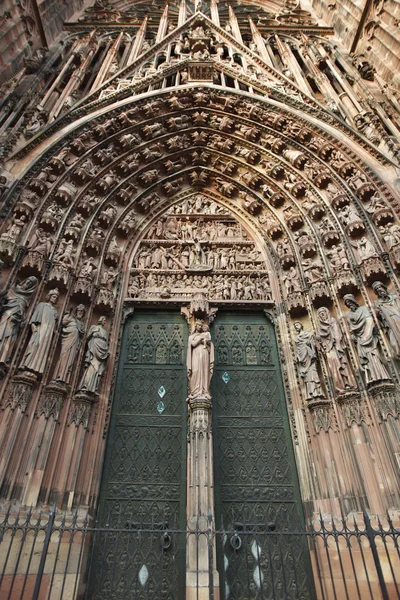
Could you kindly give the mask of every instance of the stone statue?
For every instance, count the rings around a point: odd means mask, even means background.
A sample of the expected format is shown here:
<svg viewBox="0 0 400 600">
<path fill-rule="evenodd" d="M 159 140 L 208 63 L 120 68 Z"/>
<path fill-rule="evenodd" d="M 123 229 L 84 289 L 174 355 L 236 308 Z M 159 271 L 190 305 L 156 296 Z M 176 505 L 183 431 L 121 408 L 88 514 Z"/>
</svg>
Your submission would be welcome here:
<svg viewBox="0 0 400 600">
<path fill-rule="evenodd" d="M 390 294 L 389 293 L 386 286 L 381 281 L 376 281 L 371 285 L 378 299 L 375 303 L 375 305 L 378 317 L 386 331 L 389 339 L 390 344 L 396 356 L 400 358 L 400 301 L 398 296 Z"/>
<path fill-rule="evenodd" d="M 42 374 L 45 369 L 50 348 L 57 321 L 58 315 L 55 305 L 59 297 L 59 290 L 56 288 L 49 292 L 45 302 L 40 302 L 37 306 L 30 320 L 32 334 L 24 355 L 20 365 L 20 369 L 31 371 L 38 374 Z"/>
<path fill-rule="evenodd" d="M 2 312 L 0 320 L 0 363 L 6 364 L 10 358 L 13 347 L 21 327 L 24 322 L 26 309 L 33 294 L 38 284 L 38 279 L 35 277 L 29 277 L 19 284 L 16 284 L 6 297 L 2 308 Z"/>
<path fill-rule="evenodd" d="M 350 241 L 351 245 L 358 250 L 359 261 L 362 262 L 370 258 L 374 258 L 378 256 L 376 249 L 370 240 L 364 236 L 359 239 L 361 240 Z"/>
<path fill-rule="evenodd" d="M 367 384 L 379 381 L 391 379 L 380 357 L 378 346 L 378 339 L 375 325 L 373 317 L 366 306 L 359 306 L 353 294 L 346 294 L 343 299 L 345 304 L 350 310 L 346 315 L 348 320 L 351 334 L 353 340 L 356 344 L 361 367 Z"/>
<path fill-rule="evenodd" d="M 109 356 L 108 333 L 104 326 L 107 318 L 103 316 L 99 318 L 98 325 L 92 325 L 89 330 L 87 338 L 87 347 L 85 359 L 85 370 L 77 391 L 87 392 L 97 394 L 101 378 L 105 369 L 106 362 Z"/>
<path fill-rule="evenodd" d="M 320 350 L 325 357 L 328 370 L 332 378 L 333 384 L 336 392 L 343 392 L 347 390 L 356 388 L 356 382 L 350 366 L 349 366 L 346 354 L 346 346 L 344 337 L 337 320 L 330 313 L 327 307 L 320 307 L 317 312 L 319 322 L 319 326 L 317 332 L 317 339 Z"/>
<path fill-rule="evenodd" d="M 83 333 L 83 324 L 82 320 L 86 311 L 85 306 L 81 304 L 76 307 L 75 312 L 66 312 L 62 320 L 61 349 L 60 356 L 55 371 L 54 380 L 69 383 L 77 354 Z"/>
<path fill-rule="evenodd" d="M 297 321 L 294 324 L 294 328 L 297 334 L 295 341 L 296 353 L 296 360 L 300 376 L 304 383 L 306 391 L 306 399 L 311 400 L 315 398 L 319 398 L 324 396 L 317 368 L 317 356 L 314 338 L 312 334 L 304 331 L 301 323 Z"/>
<path fill-rule="evenodd" d="M 209 330 L 209 326 L 205 323 L 201 321 L 196 321 L 193 332 L 189 337 L 188 343 L 187 360 L 187 370 L 189 381 L 189 398 L 211 398 L 210 393 L 210 384 L 214 366 L 214 348 Z"/>
</svg>

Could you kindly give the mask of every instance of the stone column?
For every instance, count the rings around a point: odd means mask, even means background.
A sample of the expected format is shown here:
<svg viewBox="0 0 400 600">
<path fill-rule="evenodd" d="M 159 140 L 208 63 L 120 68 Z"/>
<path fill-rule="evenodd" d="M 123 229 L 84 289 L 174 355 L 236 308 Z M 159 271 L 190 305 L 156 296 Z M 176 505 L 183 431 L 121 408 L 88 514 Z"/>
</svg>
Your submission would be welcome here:
<svg viewBox="0 0 400 600">
<path fill-rule="evenodd" d="M 213 447 L 212 422 L 212 400 L 209 388 L 213 366 L 213 346 L 208 328 L 216 310 L 209 310 L 208 304 L 202 293 L 191 302 L 190 309 L 181 309 L 187 319 L 191 333 L 189 337 L 187 361 L 189 384 L 188 408 L 189 416 L 187 462 L 187 543 L 186 566 L 186 600 L 219 600 L 219 578 L 216 566 L 214 499 Z"/>
</svg>

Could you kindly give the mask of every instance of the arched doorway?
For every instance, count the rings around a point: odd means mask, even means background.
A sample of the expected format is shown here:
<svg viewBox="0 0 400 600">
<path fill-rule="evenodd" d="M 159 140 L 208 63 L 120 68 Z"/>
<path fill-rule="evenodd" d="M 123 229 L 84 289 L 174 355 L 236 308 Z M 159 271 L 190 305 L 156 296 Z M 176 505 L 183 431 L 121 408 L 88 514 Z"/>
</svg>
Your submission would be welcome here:
<svg viewBox="0 0 400 600">
<path fill-rule="evenodd" d="M 194 564 L 210 580 L 198 586 L 207 588 L 217 570 L 220 583 L 210 585 L 224 600 L 267 597 L 312 598 L 308 549 L 296 535 L 286 539 L 280 535 L 305 529 L 281 373 L 277 341 L 272 319 L 271 275 L 263 245 L 253 237 L 254 233 L 225 206 L 199 191 L 175 203 L 150 223 L 133 254 L 127 308 L 132 311 L 125 323 L 100 496 L 99 525 L 111 529 L 98 534 L 92 581 L 93 598 L 106 598 L 112 589 L 116 598 L 185 598 Z M 186 307 L 194 303 L 208 302 L 212 316 L 211 334 L 215 348 L 212 384 L 212 425 L 207 431 L 191 426 L 191 402 L 188 413 L 187 339 L 193 325 Z M 203 529 L 204 508 L 209 503 L 208 530 Z M 204 438 L 214 439 L 213 454 Z M 203 545 L 201 537 L 207 533 L 209 544 Z M 207 498 L 199 500 L 202 488 Z M 189 323 L 181 316 L 182 307 Z"/>
</svg>

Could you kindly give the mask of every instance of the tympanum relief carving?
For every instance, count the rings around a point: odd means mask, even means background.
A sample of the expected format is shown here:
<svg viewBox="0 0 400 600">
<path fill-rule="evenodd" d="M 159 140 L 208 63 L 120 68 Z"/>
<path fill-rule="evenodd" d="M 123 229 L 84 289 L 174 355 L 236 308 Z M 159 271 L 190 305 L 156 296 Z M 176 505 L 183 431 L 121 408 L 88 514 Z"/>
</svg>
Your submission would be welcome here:
<svg viewBox="0 0 400 600">
<path fill-rule="evenodd" d="M 201 195 L 197 195 L 194 199 L 185 200 L 171 209 L 165 216 L 159 219 L 151 226 L 134 259 L 129 288 L 129 297 L 134 298 L 190 298 L 195 293 L 201 290 L 214 300 L 237 301 L 265 301 L 271 299 L 269 276 L 260 251 L 240 223 L 222 207 Z"/>
</svg>

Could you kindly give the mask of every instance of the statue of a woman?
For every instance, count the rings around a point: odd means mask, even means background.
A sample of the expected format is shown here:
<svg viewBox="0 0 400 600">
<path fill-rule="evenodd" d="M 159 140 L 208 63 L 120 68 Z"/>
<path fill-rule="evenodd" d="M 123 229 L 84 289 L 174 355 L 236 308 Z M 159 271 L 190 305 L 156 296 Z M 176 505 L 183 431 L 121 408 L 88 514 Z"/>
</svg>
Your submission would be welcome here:
<svg viewBox="0 0 400 600">
<path fill-rule="evenodd" d="M 35 277 L 29 277 L 19 284 L 16 284 L 7 296 L 3 305 L 0 321 L 0 363 L 6 364 L 9 361 L 13 347 L 25 318 L 25 312 L 32 295 L 38 284 L 38 279 Z"/>
<path fill-rule="evenodd" d="M 297 321 L 294 324 L 294 328 L 297 334 L 295 341 L 296 351 L 296 360 L 300 376 L 304 383 L 306 391 L 306 399 L 311 400 L 315 398 L 319 398 L 324 396 L 321 385 L 316 363 L 317 359 L 314 337 L 310 332 L 305 332 L 301 323 Z"/>
<path fill-rule="evenodd" d="M 375 305 L 379 319 L 387 332 L 390 344 L 396 356 L 400 358 L 400 301 L 398 296 L 389 293 L 386 286 L 381 281 L 377 281 L 372 284 L 373 289 L 378 298 Z"/>
<path fill-rule="evenodd" d="M 365 380 L 367 384 L 379 381 L 391 379 L 380 357 L 378 343 L 379 342 L 373 317 L 366 306 L 360 306 L 352 294 L 346 294 L 343 299 L 345 304 L 350 310 L 346 315 L 348 320 L 351 334 L 353 340 L 356 344 L 361 368 L 365 376 Z"/>
<path fill-rule="evenodd" d="M 104 326 L 107 318 L 103 316 L 99 318 L 98 325 L 92 325 L 89 330 L 87 338 L 87 347 L 85 359 L 85 370 L 81 382 L 77 390 L 97 394 L 101 378 L 105 369 L 106 362 L 109 355 L 108 337 L 108 333 Z"/>
<path fill-rule="evenodd" d="M 343 391 L 356 388 L 356 382 L 350 366 L 349 366 L 346 354 L 344 337 L 337 320 L 331 316 L 329 310 L 325 307 L 320 307 L 317 312 L 319 323 L 319 327 L 317 333 L 317 338 L 321 352 L 325 357 L 327 367 L 332 378 L 334 387 L 336 392 L 343 392 Z"/>
<path fill-rule="evenodd" d="M 83 333 L 83 324 L 82 319 L 85 314 L 85 306 L 81 304 L 76 307 L 75 312 L 68 312 L 64 314 L 62 321 L 62 339 L 60 356 L 55 371 L 54 380 L 69 383 L 76 356 L 78 351 Z"/>
<path fill-rule="evenodd" d="M 214 347 L 211 338 L 208 325 L 200 321 L 196 321 L 193 333 L 189 336 L 187 356 L 187 370 L 189 381 L 189 398 L 211 398 L 210 391 L 210 385 L 214 364 Z"/>
<path fill-rule="evenodd" d="M 37 306 L 30 320 L 32 334 L 24 355 L 20 365 L 20 369 L 28 370 L 41 375 L 45 369 L 58 316 L 55 306 L 59 297 L 59 292 L 57 288 L 48 293 L 46 300 L 48 302 L 40 302 Z"/>
</svg>

